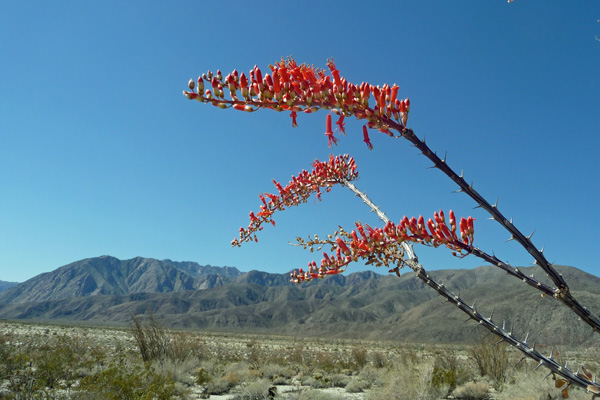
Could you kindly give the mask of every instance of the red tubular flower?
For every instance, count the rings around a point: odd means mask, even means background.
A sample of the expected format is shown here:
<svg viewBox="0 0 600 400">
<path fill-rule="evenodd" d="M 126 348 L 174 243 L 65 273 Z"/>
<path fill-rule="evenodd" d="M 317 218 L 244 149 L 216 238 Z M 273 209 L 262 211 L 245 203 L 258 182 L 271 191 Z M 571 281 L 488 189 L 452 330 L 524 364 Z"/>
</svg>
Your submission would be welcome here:
<svg viewBox="0 0 600 400">
<path fill-rule="evenodd" d="M 272 78 L 270 74 L 266 73 L 268 74 L 265 74 L 264 80 L 269 87 L 273 87 L 273 91 L 274 89 L 274 83 Z"/>
<path fill-rule="evenodd" d="M 366 125 L 363 125 L 363 140 L 366 144 L 369 149 L 372 150 L 373 148 L 373 146 L 371 142 L 368 134 L 368 130 Z"/>
<path fill-rule="evenodd" d="M 371 250 L 365 243 L 364 241 L 360 241 L 358 244 L 358 248 L 366 252 L 370 252 Z"/>
<path fill-rule="evenodd" d="M 292 127 L 296 127 L 298 126 L 297 121 L 297 113 L 294 111 L 293 110 L 290 114 L 290 116 L 292 119 Z"/>
<path fill-rule="evenodd" d="M 332 129 L 332 119 L 331 114 L 328 114 L 326 120 L 326 130 L 325 135 L 329 136 L 328 137 L 328 147 L 332 147 L 332 142 L 334 145 L 337 144 L 337 138 L 334 137 L 334 133 Z"/>
<path fill-rule="evenodd" d="M 467 221 L 465 218 L 461 218 L 459 225 L 459 227 L 461 234 L 461 239 L 462 237 L 464 243 L 468 244 L 468 231 L 467 233 L 468 226 Z"/>
<path fill-rule="evenodd" d="M 257 83 L 261 83 L 262 81 L 262 73 L 260 69 L 259 69 L 257 65 L 254 66 L 255 76 Z"/>
<path fill-rule="evenodd" d="M 279 94 L 281 89 L 280 87 L 280 83 L 279 79 L 280 79 L 278 72 L 278 70 L 274 70 L 273 73 L 272 77 L 274 90 L 275 94 Z"/>
<path fill-rule="evenodd" d="M 311 113 L 320 109 L 333 110 L 345 117 L 354 115 L 357 119 L 367 119 L 373 124 L 372 128 L 391 135 L 390 129 L 402 129 L 406 124 L 407 115 L 410 110 L 410 100 L 398 100 L 398 85 L 375 86 L 364 82 L 359 85 L 354 84 L 343 77 L 332 59 L 327 61 L 328 71 L 306 64 L 299 64 L 291 57 L 274 63 L 270 67 L 270 74 L 263 74 L 257 65 L 251 69 L 248 78 L 244 73 L 238 74 L 236 70 L 224 77 L 218 70 L 216 75 L 209 71 L 203 74 L 196 87 L 194 82 L 187 82 L 190 90 L 183 93 L 189 99 L 196 99 L 203 103 L 211 104 L 223 109 L 233 107 L 239 110 L 244 106 L 244 110 L 249 112 L 261 109 L 285 110 Z M 339 140 L 333 136 L 332 130 L 327 130 L 328 145 L 331 146 Z M 341 118 L 338 124 L 340 133 L 346 133 Z M 369 104 L 370 94 L 373 94 L 376 105 Z M 204 81 L 208 82 L 209 90 L 203 91 Z M 229 99 L 225 97 L 223 88 L 228 88 Z M 238 98 L 237 90 L 241 91 L 242 96 Z"/>
<path fill-rule="evenodd" d="M 449 239 L 453 237 L 452 236 L 449 231 L 447 225 L 445 223 L 440 225 L 440 228 L 443 233 L 445 237 Z"/>
<path fill-rule="evenodd" d="M 251 222 L 247 229 L 240 228 L 239 237 L 232 242 L 232 246 L 239 246 L 244 242 L 251 240 L 254 233 L 262 229 L 262 224 L 266 222 L 274 224 L 272 217 L 275 211 L 281 211 L 288 207 L 295 206 L 306 202 L 311 195 L 315 194 L 319 200 L 321 194 L 329 191 L 332 186 L 339 183 L 355 180 L 358 176 L 354 159 L 346 155 L 336 157 L 331 156 L 327 162 L 314 161 L 312 171 L 303 170 L 297 177 L 292 177 L 291 181 L 284 188 L 278 181 L 273 181 L 280 195 L 266 193 L 259 196 L 261 200 L 260 212 L 256 215 L 251 212 L 250 217 Z M 270 199 L 267 203 L 265 198 Z"/>
<path fill-rule="evenodd" d="M 474 217 L 473 219 L 470 215 L 467 219 L 468 230 L 468 234 L 471 242 L 471 244 L 473 240 L 474 228 Z"/>
<path fill-rule="evenodd" d="M 364 237 L 360 240 L 356 231 L 346 232 L 342 229 L 334 241 L 328 240 L 319 242 L 319 244 L 331 244 L 335 249 L 334 254 L 329 255 L 325 251 L 321 260 L 321 267 L 316 274 L 316 264 L 313 262 L 309 272 L 319 276 L 341 273 L 352 262 L 362 259 L 377 266 L 388 265 L 386 260 L 391 260 L 404 257 L 404 253 L 401 244 L 406 241 L 437 247 L 443 245 L 451 250 L 454 256 L 463 257 L 473 251 L 468 242 L 472 240 L 472 232 L 473 218 L 461 218 L 460 222 L 461 232 L 466 239 L 461 242 L 449 229 L 444 220 L 444 211 L 434 212 L 434 216 L 438 223 L 430 218 L 426 222 L 422 216 L 409 218 L 404 216 L 399 226 L 390 221 L 382 228 L 373 228 L 368 225 L 363 226 L 359 221 L 355 223 L 358 231 Z M 310 280 L 316 277 L 300 271 L 300 276 L 304 276 L 303 280 Z M 291 276 L 294 282 L 298 282 L 297 273 Z M 450 219 L 454 222 L 456 217 L 451 210 Z M 411 236 L 406 232 L 407 227 L 412 231 Z M 398 268 L 394 268 L 390 272 L 397 272 Z M 350 246 L 347 245 L 346 241 L 350 241 Z"/>
<path fill-rule="evenodd" d="M 436 236 L 435 235 L 436 230 L 435 225 L 432 219 L 430 217 L 427 222 L 427 226 L 432 236 Z"/>
<path fill-rule="evenodd" d="M 350 250 L 345 243 L 340 237 L 337 237 L 336 241 L 339 249 L 346 255 L 352 254 Z"/>
<path fill-rule="evenodd" d="M 339 129 L 341 133 L 345 134 L 345 127 L 344 118 L 345 118 L 344 114 L 341 114 L 338 120 L 337 122 L 336 120 L 336 125 L 338 125 L 338 129 Z"/>
<path fill-rule="evenodd" d="M 399 86 L 395 85 L 394 85 L 391 90 L 390 104 L 392 107 L 396 104 L 396 100 L 399 89 Z"/>
</svg>

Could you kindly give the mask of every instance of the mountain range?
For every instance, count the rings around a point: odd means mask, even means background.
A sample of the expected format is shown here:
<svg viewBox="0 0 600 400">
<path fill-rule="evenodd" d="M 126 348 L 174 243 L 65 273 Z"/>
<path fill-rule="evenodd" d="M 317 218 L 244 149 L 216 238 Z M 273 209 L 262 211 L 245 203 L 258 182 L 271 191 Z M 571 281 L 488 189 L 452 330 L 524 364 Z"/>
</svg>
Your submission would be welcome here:
<svg viewBox="0 0 600 400">
<path fill-rule="evenodd" d="M 132 316 L 151 312 L 163 324 L 172 328 L 311 336 L 454 343 L 474 341 L 483 331 L 474 323 L 464 323 L 466 316 L 409 272 L 400 276 L 382 275 L 370 271 L 342 274 L 300 285 L 289 283 L 289 275 L 257 271 L 241 272 L 233 267 L 203 266 L 193 262 L 179 262 L 138 257 L 128 260 L 104 256 L 74 262 L 0 292 L 0 318 L 113 325 L 128 325 Z M 496 268 L 487 266 L 469 270 L 449 270 L 431 271 L 430 275 L 467 301 L 476 301 L 479 312 L 494 312 L 494 321 L 514 324 L 516 333 L 523 336 L 530 331 L 530 337 L 543 344 L 589 344 L 597 336 L 567 308 L 551 298 L 541 298 L 538 292 Z M 600 278 L 571 267 L 557 266 L 578 299 L 591 310 L 600 311 Z M 528 274 L 542 275 L 535 267 L 524 268 Z"/>
<path fill-rule="evenodd" d="M 17 282 L 9 282 L 0 280 L 0 292 L 4 291 L 18 284 Z"/>
</svg>

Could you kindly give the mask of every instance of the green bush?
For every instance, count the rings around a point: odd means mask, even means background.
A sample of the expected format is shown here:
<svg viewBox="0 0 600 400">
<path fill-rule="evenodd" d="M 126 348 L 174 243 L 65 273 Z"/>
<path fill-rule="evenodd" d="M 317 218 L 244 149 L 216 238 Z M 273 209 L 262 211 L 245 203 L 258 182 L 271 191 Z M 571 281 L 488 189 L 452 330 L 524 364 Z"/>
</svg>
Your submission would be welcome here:
<svg viewBox="0 0 600 400">
<path fill-rule="evenodd" d="M 444 353 L 438 353 L 436 358 L 435 358 L 433 370 L 431 376 L 431 385 L 438 390 L 447 394 L 453 390 L 458 386 L 469 381 L 471 375 L 466 367 L 462 365 L 456 356 L 453 352 L 446 352 Z"/>
<path fill-rule="evenodd" d="M 111 365 L 106 369 L 96 374 L 85 377 L 81 380 L 79 388 L 80 392 L 87 393 L 92 399 L 123 400 L 170 400 L 175 396 L 180 396 L 184 394 L 176 389 L 173 380 L 168 376 L 163 376 L 156 373 L 150 368 L 137 366 Z"/>
</svg>

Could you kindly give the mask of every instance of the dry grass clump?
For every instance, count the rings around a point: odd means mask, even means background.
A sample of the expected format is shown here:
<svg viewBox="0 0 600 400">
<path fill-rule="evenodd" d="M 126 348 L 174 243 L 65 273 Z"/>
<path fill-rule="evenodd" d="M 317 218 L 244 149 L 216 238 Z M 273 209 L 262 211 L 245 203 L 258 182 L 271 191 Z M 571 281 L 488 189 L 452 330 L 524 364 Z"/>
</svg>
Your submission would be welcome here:
<svg viewBox="0 0 600 400">
<path fill-rule="evenodd" d="M 431 385 L 442 395 L 447 396 L 459 386 L 467 382 L 473 378 L 473 373 L 469 365 L 467 365 L 464 361 L 459 359 L 454 351 L 438 352 L 435 353 L 432 373 L 431 371 Z"/>
<path fill-rule="evenodd" d="M 141 356 L 144 362 L 159 360 L 184 361 L 192 356 L 198 351 L 197 344 L 189 336 L 182 333 L 172 333 L 159 324 L 151 313 L 146 324 L 144 324 L 139 317 L 132 316 L 131 331 L 134 337 Z"/>
<path fill-rule="evenodd" d="M 494 393 L 494 399 L 501 400 L 562 400 L 563 397 L 560 389 L 555 388 L 551 378 L 544 379 L 547 374 L 547 372 L 541 368 L 534 372 L 531 367 L 516 372 L 511 378 L 511 384 L 505 386 L 501 392 Z M 568 392 L 569 400 L 590 400 L 592 396 L 579 388 L 571 387 Z"/>
<path fill-rule="evenodd" d="M 484 400 L 488 398 L 489 388 L 489 384 L 482 382 L 469 382 L 456 388 L 453 393 L 455 398 L 466 400 Z"/>
<path fill-rule="evenodd" d="M 357 393 L 362 392 L 370 388 L 372 383 L 366 380 L 365 380 L 358 377 L 353 377 L 345 387 L 346 392 L 351 393 Z"/>
<path fill-rule="evenodd" d="M 291 383 L 291 379 L 297 373 L 290 366 L 282 365 L 271 362 L 260 367 L 260 373 L 262 377 L 270 380 L 276 385 L 282 385 Z"/>
<path fill-rule="evenodd" d="M 373 387 L 367 394 L 365 400 L 376 400 L 380 399 L 399 400 L 409 399 L 422 400 L 433 400 L 439 398 L 439 393 L 431 384 L 431 373 L 433 369 L 430 363 L 421 358 L 405 357 L 398 363 L 388 370 L 384 377 L 380 379 L 378 385 Z"/>
<path fill-rule="evenodd" d="M 472 347 L 470 354 L 476 365 L 481 376 L 486 376 L 491 379 L 496 389 L 500 389 L 503 384 L 507 381 L 511 370 L 516 361 L 512 361 L 509 356 L 509 346 L 505 343 L 497 343 L 495 337 L 489 336 L 479 341 L 479 343 Z"/>
<path fill-rule="evenodd" d="M 347 398 L 340 394 L 329 393 L 311 389 L 303 390 L 299 392 L 293 394 L 287 397 L 288 400 L 344 400 Z"/>
<path fill-rule="evenodd" d="M 277 388 L 273 386 L 271 381 L 267 379 L 261 379 L 244 386 L 241 389 L 241 393 L 234 396 L 232 400 L 265 400 L 274 399 L 277 393 Z"/>
</svg>

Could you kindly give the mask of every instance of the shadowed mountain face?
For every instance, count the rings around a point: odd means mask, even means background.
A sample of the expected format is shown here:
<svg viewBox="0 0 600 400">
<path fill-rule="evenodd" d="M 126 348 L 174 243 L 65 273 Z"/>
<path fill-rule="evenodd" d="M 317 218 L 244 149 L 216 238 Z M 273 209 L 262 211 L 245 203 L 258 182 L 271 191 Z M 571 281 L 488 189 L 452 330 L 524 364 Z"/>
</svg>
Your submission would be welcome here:
<svg viewBox="0 0 600 400">
<path fill-rule="evenodd" d="M 335 276 L 301 285 L 290 284 L 288 276 L 257 271 L 241 273 L 236 268 L 203 266 L 197 264 L 140 258 L 123 261 L 106 256 L 79 261 L 27 281 L 0 294 L 0 318 L 66 321 L 88 321 L 100 324 L 128 324 L 131 315 L 147 313 L 149 309 L 161 322 L 169 327 L 333 337 L 352 337 L 423 342 L 466 342 L 475 340 L 481 332 L 474 323 L 463 323 L 467 317 L 410 273 L 400 276 L 381 275 L 368 271 Z M 526 332 L 540 344 L 583 344 L 595 339 L 596 335 L 563 305 L 550 298 L 541 298 L 540 293 L 493 267 L 482 267 L 471 270 L 448 270 L 434 271 L 429 274 L 468 302 L 476 302 L 479 312 L 490 313 L 494 310 L 494 320 L 501 324 L 504 319 L 508 325 L 514 324 L 516 334 L 525 336 Z M 572 267 L 558 267 L 576 296 L 593 312 L 600 312 L 600 279 Z M 534 267 L 525 269 L 527 274 L 544 275 Z"/>
<path fill-rule="evenodd" d="M 8 289 L 17 285 L 19 284 L 17 282 L 13 282 L 1 281 L 0 279 L 0 292 L 4 291 Z"/>
</svg>

